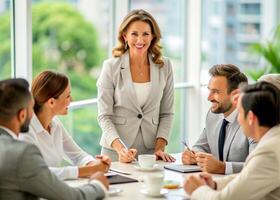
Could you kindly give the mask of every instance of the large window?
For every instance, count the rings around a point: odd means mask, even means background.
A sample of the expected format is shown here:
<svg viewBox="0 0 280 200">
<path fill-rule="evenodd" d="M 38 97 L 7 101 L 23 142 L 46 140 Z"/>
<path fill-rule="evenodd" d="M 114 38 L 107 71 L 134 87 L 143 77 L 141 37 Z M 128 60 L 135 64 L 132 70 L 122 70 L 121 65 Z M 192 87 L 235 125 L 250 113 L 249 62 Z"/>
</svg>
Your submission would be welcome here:
<svg viewBox="0 0 280 200">
<path fill-rule="evenodd" d="M 73 99 L 75 101 L 71 106 L 69 115 L 60 117 L 64 124 L 77 142 L 88 152 L 95 154 L 100 152 L 99 140 L 101 135 L 101 131 L 97 123 L 96 82 L 103 60 L 111 56 L 111 50 L 116 40 L 119 23 L 128 10 L 141 8 L 146 10 L 152 14 L 158 22 L 162 32 L 163 37 L 161 41 L 165 55 L 172 60 L 175 79 L 175 112 L 173 128 L 168 148 L 168 152 L 179 152 L 183 146 L 179 143 L 183 139 L 188 139 L 192 145 L 199 135 L 204 124 L 204 117 L 209 107 L 207 103 L 207 88 L 203 85 L 208 82 L 208 69 L 213 65 L 219 63 L 230 63 L 237 64 L 244 70 L 256 68 L 261 65 L 253 65 L 257 61 L 248 56 L 248 48 L 252 43 L 271 38 L 275 29 L 275 25 L 280 21 L 279 0 L 200 0 L 127 0 L 123 1 L 113 0 L 17 0 L 0 0 L 0 79 L 11 77 L 13 67 L 11 59 L 11 52 L 15 52 L 14 59 L 15 69 L 13 74 L 30 79 L 41 71 L 48 69 L 53 69 L 67 74 L 71 78 Z M 32 45 L 30 41 L 30 29 L 32 23 Z M 11 6 L 15 11 L 12 16 L 9 10 Z M 10 30 L 16 30 L 13 38 Z M 30 10 L 32 10 L 32 21 L 30 21 Z M 32 55 L 30 50 L 31 44 L 33 48 Z M 33 62 L 31 67 L 31 57 Z"/>
<path fill-rule="evenodd" d="M 67 117 L 62 117 L 61 119 L 66 129 L 70 131 L 73 135 L 74 140 L 81 146 L 84 150 L 93 155 L 99 154 L 101 150 L 101 146 L 99 144 L 100 139 L 101 135 L 101 130 L 98 124 L 97 119 L 97 104 L 91 104 L 93 105 L 89 105 L 77 108 L 72 108 L 69 113 Z"/>
<path fill-rule="evenodd" d="M 11 20 L 10 5 L 11 1 L 9 0 L 0 0 L 0 50 L 0 80 L 3 79 L 11 77 Z"/>
<path fill-rule="evenodd" d="M 32 5 L 32 30 L 33 46 L 33 77 L 43 70 L 49 69 L 53 69 L 66 74 L 70 77 L 72 85 L 72 94 L 74 101 L 96 97 L 96 81 L 103 61 L 107 56 L 109 46 L 110 32 L 110 0 L 98 1 L 87 1 L 79 0 L 75 1 L 71 0 L 65 1 L 42 1 L 36 0 Z"/>
<path fill-rule="evenodd" d="M 105 0 L 101 1 L 97 0 L 63 0 L 59 1 L 45 0 L 43 1 L 37 0 L 32 3 L 32 43 L 33 50 L 32 54 L 33 70 L 33 77 L 44 70 L 51 69 L 67 74 L 71 81 L 73 102 L 97 97 L 97 93 L 96 82 L 101 69 L 102 63 L 109 55 L 111 40 L 111 8 L 112 4 L 111 0 Z M 96 104 L 91 104 L 73 109 L 71 108 L 69 114 L 60 118 L 69 132 L 80 146 L 88 152 L 94 154 L 100 153 L 100 149 L 99 140 L 101 135 L 101 131 L 97 122 L 97 113 Z"/>
<path fill-rule="evenodd" d="M 277 24 L 276 13 L 279 12 L 276 7 L 274 1 L 257 0 L 247 1 L 221 0 L 202 0 L 202 73 L 202 77 L 206 77 L 208 69 L 215 64 L 222 63 L 231 63 L 236 65 L 244 72 L 251 76 L 247 72 L 252 70 L 255 71 L 262 67 L 257 61 L 259 60 L 253 55 L 249 49 L 253 44 L 266 40 L 272 36 Z M 207 78 L 202 78 L 202 80 L 207 80 Z"/>
</svg>

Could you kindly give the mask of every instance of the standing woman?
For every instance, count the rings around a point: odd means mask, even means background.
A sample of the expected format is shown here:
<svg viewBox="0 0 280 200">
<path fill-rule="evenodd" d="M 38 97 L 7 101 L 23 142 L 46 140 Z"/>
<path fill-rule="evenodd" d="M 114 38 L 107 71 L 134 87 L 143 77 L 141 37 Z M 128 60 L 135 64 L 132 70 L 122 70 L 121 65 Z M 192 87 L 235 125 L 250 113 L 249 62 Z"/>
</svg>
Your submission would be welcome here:
<svg viewBox="0 0 280 200">
<path fill-rule="evenodd" d="M 143 10 L 132 10 L 124 19 L 120 26 L 118 35 L 119 45 L 113 51 L 114 58 L 109 59 L 104 62 L 101 74 L 97 83 L 98 89 L 98 120 L 103 133 L 100 143 L 102 147 L 101 154 L 110 156 L 114 160 L 118 160 L 122 162 L 132 162 L 135 158 L 136 154 L 155 154 L 157 158 L 169 162 L 176 161 L 173 157 L 164 152 L 171 129 L 173 117 L 173 106 L 174 92 L 172 68 L 169 59 L 162 57 L 161 50 L 159 43 L 161 36 L 160 30 L 155 20 L 150 14 Z"/>
<path fill-rule="evenodd" d="M 29 128 L 29 132 L 20 134 L 20 140 L 33 143 L 40 149 L 44 159 L 52 172 L 62 179 L 76 179 L 74 178 L 89 176 L 97 171 L 101 171 L 106 172 L 110 166 L 111 160 L 106 156 L 97 156 L 96 160 L 90 155 L 83 151 L 74 141 L 64 128 L 62 124 L 56 116 L 57 115 L 66 115 L 68 112 L 68 107 L 72 99 L 71 94 L 71 86 L 68 77 L 62 74 L 49 71 L 44 71 L 37 76 L 33 81 L 32 86 L 32 93 L 35 102 L 34 107 L 34 113 Z M 72 162 L 73 166 L 60 167 L 63 157 Z"/>
</svg>

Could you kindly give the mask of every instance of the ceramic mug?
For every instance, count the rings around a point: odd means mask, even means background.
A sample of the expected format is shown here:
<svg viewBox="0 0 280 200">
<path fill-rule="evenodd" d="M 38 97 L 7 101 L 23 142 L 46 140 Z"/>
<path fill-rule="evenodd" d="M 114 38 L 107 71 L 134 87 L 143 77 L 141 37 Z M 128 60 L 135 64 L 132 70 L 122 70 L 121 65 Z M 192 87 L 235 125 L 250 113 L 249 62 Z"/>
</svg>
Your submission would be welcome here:
<svg viewBox="0 0 280 200">
<path fill-rule="evenodd" d="M 139 155 L 138 158 L 138 162 L 141 168 L 153 168 L 156 163 L 156 156 L 152 154 L 141 154 L 143 155 Z"/>
<path fill-rule="evenodd" d="M 158 173 L 154 174 L 145 175 L 143 178 L 144 183 L 147 193 L 153 195 L 159 195 L 162 187 L 163 185 L 164 178 L 164 174 L 156 174 Z"/>
</svg>

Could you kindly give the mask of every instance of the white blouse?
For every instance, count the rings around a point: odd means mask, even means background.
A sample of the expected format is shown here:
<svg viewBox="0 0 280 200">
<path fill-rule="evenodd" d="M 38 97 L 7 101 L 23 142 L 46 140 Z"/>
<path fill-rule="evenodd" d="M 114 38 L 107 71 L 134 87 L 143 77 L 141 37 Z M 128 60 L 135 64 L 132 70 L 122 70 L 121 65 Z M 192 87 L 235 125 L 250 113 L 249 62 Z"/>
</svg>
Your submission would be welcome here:
<svg viewBox="0 0 280 200">
<path fill-rule="evenodd" d="M 74 141 L 70 135 L 67 132 L 57 117 L 53 119 L 50 125 L 50 133 L 44 129 L 40 122 L 35 114 L 34 114 L 31 120 L 28 133 L 22 133 L 19 135 L 19 139 L 28 142 L 35 144 L 39 148 L 42 155 L 46 163 L 49 167 L 52 172 L 58 176 L 61 180 L 68 179 L 74 179 L 78 178 L 78 167 L 76 166 L 81 166 L 85 165 L 89 162 L 95 160 L 92 156 L 83 151 Z M 60 167 L 63 159 L 71 162 L 74 166 Z"/>
<path fill-rule="evenodd" d="M 146 101 L 147 101 L 148 95 L 150 94 L 151 86 L 151 82 L 139 83 L 133 82 L 134 87 L 136 94 L 137 100 L 141 108 L 142 107 L 144 106 Z"/>
</svg>

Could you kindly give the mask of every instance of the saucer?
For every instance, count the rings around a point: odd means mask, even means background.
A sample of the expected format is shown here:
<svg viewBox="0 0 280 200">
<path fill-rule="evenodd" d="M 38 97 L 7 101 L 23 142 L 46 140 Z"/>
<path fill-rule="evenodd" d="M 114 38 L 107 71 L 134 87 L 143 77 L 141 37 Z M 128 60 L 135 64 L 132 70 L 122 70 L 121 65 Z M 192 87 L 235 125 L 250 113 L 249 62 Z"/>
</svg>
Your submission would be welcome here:
<svg viewBox="0 0 280 200">
<path fill-rule="evenodd" d="M 151 168 L 145 168 L 138 166 L 140 165 L 134 166 L 137 170 L 144 171 L 150 171 L 159 170 L 160 168 L 158 167 L 161 167 L 157 164 L 156 164 Z"/>
<path fill-rule="evenodd" d="M 162 189 L 161 188 L 160 193 L 156 194 L 153 194 L 149 193 L 147 189 L 144 189 L 140 190 L 140 192 L 148 196 L 155 197 L 160 197 L 168 193 L 168 190 L 166 189 Z"/>
<path fill-rule="evenodd" d="M 106 192 L 110 195 L 108 196 L 113 196 L 123 191 L 122 190 L 122 189 L 114 187 L 112 187 L 110 186 L 108 191 Z"/>
</svg>

